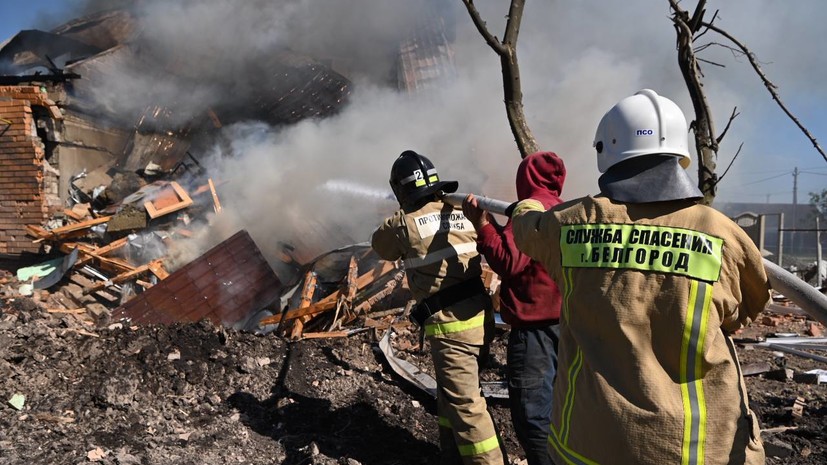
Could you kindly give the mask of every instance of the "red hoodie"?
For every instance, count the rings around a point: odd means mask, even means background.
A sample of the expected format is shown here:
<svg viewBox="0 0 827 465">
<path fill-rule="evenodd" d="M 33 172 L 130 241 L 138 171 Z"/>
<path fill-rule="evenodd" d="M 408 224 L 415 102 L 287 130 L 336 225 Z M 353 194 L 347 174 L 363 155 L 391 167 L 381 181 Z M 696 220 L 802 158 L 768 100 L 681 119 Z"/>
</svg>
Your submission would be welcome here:
<svg viewBox="0 0 827 465">
<path fill-rule="evenodd" d="M 514 327 L 539 326 L 558 323 L 560 315 L 561 298 L 559 289 L 540 264 L 518 250 L 514 242 L 510 218 L 504 227 L 493 223 L 486 224 L 478 233 L 477 249 L 491 267 L 501 277 L 500 296 L 500 312 L 504 321 Z M 562 202 L 559 196 L 565 179 L 566 171 L 563 161 L 553 152 L 537 152 L 526 157 L 518 167 L 516 179 L 516 188 L 519 200 L 530 198 L 538 200 L 548 209 Z"/>
</svg>

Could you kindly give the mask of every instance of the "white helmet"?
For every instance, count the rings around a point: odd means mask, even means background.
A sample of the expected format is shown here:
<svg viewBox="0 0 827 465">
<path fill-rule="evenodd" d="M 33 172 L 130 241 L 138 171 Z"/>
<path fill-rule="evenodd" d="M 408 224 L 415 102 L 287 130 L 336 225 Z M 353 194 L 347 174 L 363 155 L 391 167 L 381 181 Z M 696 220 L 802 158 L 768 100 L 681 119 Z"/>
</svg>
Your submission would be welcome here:
<svg viewBox="0 0 827 465">
<path fill-rule="evenodd" d="M 598 168 L 601 173 L 605 173 L 609 168 L 622 161 L 640 156 L 656 154 L 667 154 L 679 157 L 681 166 L 686 169 L 690 162 L 688 147 L 688 133 L 686 120 L 682 111 L 674 102 L 649 89 L 642 89 L 632 96 L 624 98 L 605 114 L 598 125 L 593 146 L 597 149 Z"/>
</svg>

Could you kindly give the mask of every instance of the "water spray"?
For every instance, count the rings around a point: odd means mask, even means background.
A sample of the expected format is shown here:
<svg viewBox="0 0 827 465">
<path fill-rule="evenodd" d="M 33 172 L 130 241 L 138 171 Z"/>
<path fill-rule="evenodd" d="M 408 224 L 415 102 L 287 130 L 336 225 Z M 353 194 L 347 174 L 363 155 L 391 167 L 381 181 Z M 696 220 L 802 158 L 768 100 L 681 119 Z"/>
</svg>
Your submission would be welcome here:
<svg viewBox="0 0 827 465">
<path fill-rule="evenodd" d="M 788 271 L 766 259 L 763 259 L 764 266 L 771 287 L 786 296 L 800 307 L 810 316 L 822 324 L 827 325 L 827 297 L 816 289 Z M 507 202 L 487 197 L 475 195 L 479 207 L 492 213 L 504 215 L 512 204 Z M 442 200 L 452 205 L 460 207 L 468 194 L 463 193 L 442 194 Z"/>
<path fill-rule="evenodd" d="M 319 188 L 335 193 L 348 195 L 358 197 L 365 200 L 382 201 L 388 201 L 397 202 L 391 191 L 370 187 L 362 184 L 347 180 L 337 179 L 331 179 L 322 184 Z"/>
</svg>

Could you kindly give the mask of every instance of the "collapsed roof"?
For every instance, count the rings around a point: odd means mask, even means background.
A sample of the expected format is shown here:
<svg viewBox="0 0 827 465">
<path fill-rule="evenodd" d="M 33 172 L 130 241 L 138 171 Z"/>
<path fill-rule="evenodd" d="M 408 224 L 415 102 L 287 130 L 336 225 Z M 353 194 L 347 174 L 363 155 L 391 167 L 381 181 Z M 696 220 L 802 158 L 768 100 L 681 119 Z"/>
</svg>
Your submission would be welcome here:
<svg viewBox="0 0 827 465">
<path fill-rule="evenodd" d="M 20 193 L 16 208 L 7 209 L 14 228 L 0 232 L 0 255 L 55 251 L 78 257 L 60 270 L 77 289 L 69 293 L 78 305 L 90 306 L 89 296 L 101 299 L 119 315 L 143 323 L 204 318 L 229 325 L 239 324 L 266 306 L 297 306 L 300 302 L 276 302 L 283 284 L 313 268 L 313 274 L 325 274 L 313 259 L 336 245 L 358 242 L 359 238 L 347 237 L 334 222 L 310 218 L 297 218 L 301 231 L 279 244 L 283 257 L 264 256 L 248 234 L 240 232 L 188 263 L 167 261 L 171 274 L 162 266 L 168 245 L 192 237 L 191 220 L 205 221 L 207 212 L 221 212 L 215 185 L 199 162 L 199 150 L 212 144 L 224 125 L 255 119 L 276 127 L 333 115 L 346 105 L 353 84 L 339 70 L 349 68 L 339 60 L 318 59 L 285 47 L 257 52 L 243 69 L 215 66 L 236 50 L 220 50 L 206 67 L 183 48 L 160 49 L 143 41 L 137 18 L 127 10 L 114 10 L 75 19 L 50 31 L 25 30 L 0 45 L 0 77 L 10 80 L 9 101 L 0 105 L 0 152 L 5 158 L 13 149 L 15 163 L 47 172 L 48 176 L 31 176 L 32 189 Z M 395 68 L 385 83 L 413 93 L 455 74 L 445 21 L 433 10 L 398 45 L 397 56 L 387 64 Z M 376 298 L 364 295 L 364 302 L 351 295 L 349 301 L 363 312 Z M 399 274 L 385 270 L 379 287 L 400 282 Z M 172 192 L 171 200 L 155 198 L 158 188 Z M 288 274 L 276 276 L 267 261 Z M 238 300 L 250 291 L 257 296 L 251 300 Z M 361 276 L 359 290 L 372 280 Z"/>
</svg>

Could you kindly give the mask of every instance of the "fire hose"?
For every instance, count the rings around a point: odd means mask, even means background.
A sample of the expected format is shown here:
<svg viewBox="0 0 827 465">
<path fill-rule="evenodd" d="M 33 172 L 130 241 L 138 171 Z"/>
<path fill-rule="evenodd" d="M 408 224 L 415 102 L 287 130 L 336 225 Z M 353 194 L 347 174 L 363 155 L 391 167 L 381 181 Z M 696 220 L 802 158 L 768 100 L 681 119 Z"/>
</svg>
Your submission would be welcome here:
<svg viewBox="0 0 827 465">
<path fill-rule="evenodd" d="M 781 293 L 795 303 L 811 317 L 822 324 L 827 326 L 827 297 L 816 289 L 783 268 L 767 259 L 762 259 L 770 285 L 773 289 Z M 492 213 L 505 215 L 511 203 L 487 197 L 475 195 L 479 207 Z M 468 193 L 452 193 L 441 196 L 444 201 L 455 206 L 461 206 Z"/>
</svg>

